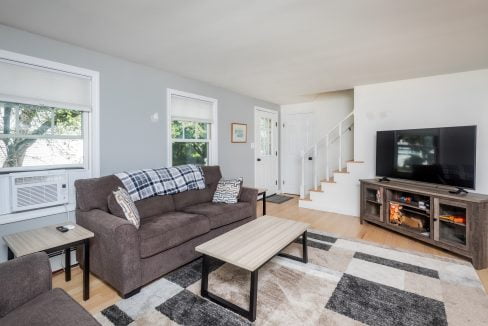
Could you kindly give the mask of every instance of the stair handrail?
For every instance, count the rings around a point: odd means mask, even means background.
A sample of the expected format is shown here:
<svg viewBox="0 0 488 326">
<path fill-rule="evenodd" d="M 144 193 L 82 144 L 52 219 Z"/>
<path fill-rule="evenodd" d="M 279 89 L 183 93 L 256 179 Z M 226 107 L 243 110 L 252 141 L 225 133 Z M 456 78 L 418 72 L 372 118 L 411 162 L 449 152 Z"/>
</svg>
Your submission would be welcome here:
<svg viewBox="0 0 488 326">
<path fill-rule="evenodd" d="M 329 130 L 325 136 L 321 138 L 313 145 L 306 150 L 302 150 L 302 155 L 304 155 L 307 153 L 311 152 L 314 148 L 314 146 L 319 144 L 326 140 L 329 134 L 331 133 L 341 125 L 342 125 L 342 123 L 354 115 L 354 111 L 352 111 L 347 115 L 339 122 L 330 129 Z"/>
<path fill-rule="evenodd" d="M 317 160 L 318 152 L 318 147 L 321 143 L 325 141 L 326 165 L 326 180 L 330 180 L 329 171 L 329 162 L 328 151 L 330 135 L 334 130 L 338 129 L 338 136 L 332 141 L 334 142 L 339 138 L 339 145 L 338 166 L 339 171 L 342 170 L 342 126 L 344 122 L 354 115 L 354 110 L 353 110 L 348 114 L 330 129 L 326 134 L 326 136 L 321 138 L 317 141 L 311 147 L 306 150 L 301 150 L 301 177 L 300 198 L 303 199 L 305 198 L 305 156 L 312 151 L 314 152 L 313 159 L 313 181 L 314 189 L 317 190 L 318 188 L 318 164 Z M 345 129 L 349 130 L 354 126 L 354 121 L 350 126 Z"/>
</svg>

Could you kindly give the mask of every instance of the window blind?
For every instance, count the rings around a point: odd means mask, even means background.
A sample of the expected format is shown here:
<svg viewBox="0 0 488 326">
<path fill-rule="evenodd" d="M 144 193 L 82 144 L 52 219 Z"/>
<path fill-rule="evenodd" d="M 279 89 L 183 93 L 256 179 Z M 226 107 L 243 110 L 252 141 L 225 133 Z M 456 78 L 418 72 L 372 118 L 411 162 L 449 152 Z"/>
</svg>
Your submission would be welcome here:
<svg viewBox="0 0 488 326">
<path fill-rule="evenodd" d="M 212 123 L 213 121 L 213 102 L 172 94 L 171 97 L 171 116 L 172 120 L 187 120 L 207 122 Z"/>
<path fill-rule="evenodd" d="M 49 69 L 29 65 L 7 60 L 0 59 L 0 100 L 12 102 L 46 106 L 87 111 L 91 111 L 91 78 L 84 76 L 71 74 Z"/>
</svg>

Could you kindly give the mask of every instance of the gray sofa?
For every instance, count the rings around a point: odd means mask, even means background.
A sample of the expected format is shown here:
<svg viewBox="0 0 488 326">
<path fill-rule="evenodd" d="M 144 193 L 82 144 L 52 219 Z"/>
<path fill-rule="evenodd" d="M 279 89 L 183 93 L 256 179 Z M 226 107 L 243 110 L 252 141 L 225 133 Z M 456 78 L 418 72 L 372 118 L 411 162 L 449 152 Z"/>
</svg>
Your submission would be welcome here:
<svg viewBox="0 0 488 326">
<path fill-rule="evenodd" d="M 243 187 L 239 197 L 239 202 L 235 204 L 220 204 L 212 203 L 213 194 L 222 175 L 219 166 L 203 167 L 206 186 L 204 190 L 193 190 L 172 195 L 151 197 L 135 202 L 141 217 L 141 224 L 138 230 L 124 218 L 113 197 L 112 191 L 123 184 L 115 175 L 75 181 L 77 203 L 76 214 L 77 223 L 95 233 L 95 237 L 90 240 L 90 271 L 108 283 L 118 291 L 121 296 L 128 297 L 138 292 L 142 286 L 183 265 L 199 257 L 198 253 L 194 250 L 196 246 L 256 218 L 257 189 Z"/>
<path fill-rule="evenodd" d="M 0 264 L 0 326 L 43 326 L 47 325 L 54 326 L 60 326 L 81 325 L 85 326 L 100 325 L 88 312 L 61 289 L 52 289 L 52 274 L 47 253 L 35 253 Z"/>
</svg>

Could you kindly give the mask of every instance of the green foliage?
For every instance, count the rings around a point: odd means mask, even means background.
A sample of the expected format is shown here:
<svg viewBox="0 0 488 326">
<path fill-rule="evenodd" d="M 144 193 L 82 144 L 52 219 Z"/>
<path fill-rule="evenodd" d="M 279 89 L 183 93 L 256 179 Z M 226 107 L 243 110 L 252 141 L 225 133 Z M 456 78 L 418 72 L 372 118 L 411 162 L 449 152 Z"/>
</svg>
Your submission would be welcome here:
<svg viewBox="0 0 488 326">
<path fill-rule="evenodd" d="M 190 164 L 188 163 L 195 164 L 204 165 L 208 164 L 208 142 L 177 142 L 173 142 L 172 149 L 173 156 L 172 159 L 173 165 Z M 209 128 L 210 124 L 199 122 L 185 121 L 173 120 L 171 126 L 171 135 L 174 140 L 200 140 L 209 138 Z"/>
<path fill-rule="evenodd" d="M 176 142 L 172 144 L 173 161 L 173 166 L 186 164 L 190 164 L 205 165 L 208 163 L 208 143 L 204 142 Z"/>
</svg>

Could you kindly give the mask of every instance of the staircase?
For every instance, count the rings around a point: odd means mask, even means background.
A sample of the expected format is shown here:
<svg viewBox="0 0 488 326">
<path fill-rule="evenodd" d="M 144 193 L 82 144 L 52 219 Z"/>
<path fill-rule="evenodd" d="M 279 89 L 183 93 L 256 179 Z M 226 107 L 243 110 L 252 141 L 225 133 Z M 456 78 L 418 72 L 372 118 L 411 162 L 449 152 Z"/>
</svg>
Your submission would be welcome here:
<svg viewBox="0 0 488 326">
<path fill-rule="evenodd" d="M 352 111 L 331 129 L 327 133 L 327 134 L 311 147 L 301 153 L 301 181 L 299 207 L 314 209 L 350 215 L 359 216 L 359 178 L 365 174 L 363 162 L 354 160 L 354 111 Z"/>
</svg>

